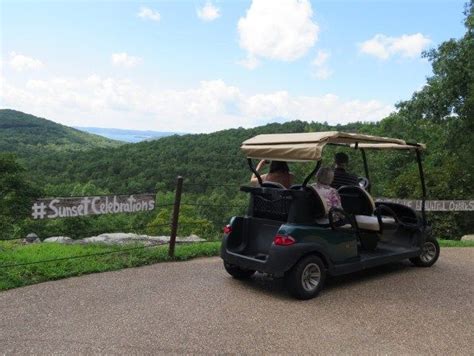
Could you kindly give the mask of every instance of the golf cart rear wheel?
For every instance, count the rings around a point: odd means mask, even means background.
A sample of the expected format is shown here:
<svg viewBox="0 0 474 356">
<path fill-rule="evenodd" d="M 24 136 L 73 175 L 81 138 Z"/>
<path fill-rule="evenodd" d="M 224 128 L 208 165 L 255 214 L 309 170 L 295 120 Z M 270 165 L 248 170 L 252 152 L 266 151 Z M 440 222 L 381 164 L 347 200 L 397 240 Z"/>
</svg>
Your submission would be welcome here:
<svg viewBox="0 0 474 356">
<path fill-rule="evenodd" d="M 320 291 L 323 288 L 326 277 L 326 267 L 319 257 L 312 255 L 303 258 L 286 274 L 285 279 L 286 285 L 289 292 L 295 298 L 304 300 L 314 298 Z"/>
<path fill-rule="evenodd" d="M 237 279 L 247 279 L 251 277 L 255 272 L 254 270 L 243 269 L 237 266 L 224 262 L 224 266 L 227 272 L 233 277 Z"/>
<path fill-rule="evenodd" d="M 414 258 L 410 258 L 410 261 L 415 265 L 421 267 L 429 267 L 433 265 L 437 260 L 439 258 L 440 250 L 439 244 L 436 239 L 430 237 L 430 238 L 426 239 L 421 248 L 422 250 L 420 256 Z"/>
</svg>

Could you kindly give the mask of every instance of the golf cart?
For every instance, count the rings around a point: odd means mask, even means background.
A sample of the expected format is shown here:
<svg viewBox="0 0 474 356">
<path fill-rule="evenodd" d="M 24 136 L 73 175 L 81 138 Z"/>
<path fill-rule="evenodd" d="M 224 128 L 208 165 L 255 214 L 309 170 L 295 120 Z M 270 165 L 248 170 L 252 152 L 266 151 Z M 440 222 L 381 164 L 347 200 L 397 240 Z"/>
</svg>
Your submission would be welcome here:
<svg viewBox="0 0 474 356">
<path fill-rule="evenodd" d="M 440 251 L 438 243 L 431 235 L 426 219 L 425 206 L 426 191 L 421 159 L 421 153 L 425 146 L 418 143 L 412 143 L 398 139 L 332 131 L 307 133 L 258 135 L 244 142 L 240 148 L 246 156 L 250 169 L 258 178 L 258 186 L 243 186 L 239 189 L 250 194 L 247 215 L 232 217 L 229 224 L 225 227 L 221 253 L 225 268 L 229 274 L 238 279 L 249 278 L 257 271 L 277 277 L 284 277 L 290 294 L 299 299 L 314 298 L 323 287 L 327 275 L 341 275 L 377 266 L 407 259 L 417 266 L 428 267 L 436 262 Z M 422 204 L 421 215 L 405 205 L 386 202 L 375 202 L 371 196 L 366 150 L 406 150 L 414 152 L 418 165 L 422 190 Z M 361 152 L 366 176 L 359 179 L 360 186 L 343 186 L 338 189 L 343 209 L 328 208 L 325 201 L 309 183 L 321 165 L 322 151 L 326 145 L 344 146 Z M 295 162 L 313 161 L 316 165 L 301 185 L 295 185 L 287 189 L 277 183 L 264 182 L 254 167 L 252 159 L 259 159 Z"/>
</svg>

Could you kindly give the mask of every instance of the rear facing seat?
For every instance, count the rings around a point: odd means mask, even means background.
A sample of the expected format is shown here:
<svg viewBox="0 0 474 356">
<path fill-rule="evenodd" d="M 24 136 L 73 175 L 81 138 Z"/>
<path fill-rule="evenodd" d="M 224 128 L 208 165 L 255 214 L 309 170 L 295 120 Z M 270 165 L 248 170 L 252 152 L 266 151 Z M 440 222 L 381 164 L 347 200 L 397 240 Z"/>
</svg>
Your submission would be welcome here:
<svg viewBox="0 0 474 356">
<path fill-rule="evenodd" d="M 378 218 L 374 214 L 376 207 L 373 199 L 368 192 L 361 188 L 356 186 L 343 186 L 338 189 L 344 211 L 353 215 L 359 228 L 359 229 L 377 232 L 383 231 L 381 226 L 380 226 Z M 396 224 L 396 219 L 390 216 L 381 216 L 382 226 Z"/>
<path fill-rule="evenodd" d="M 326 202 L 317 191 L 314 187 L 310 186 L 303 187 L 299 186 L 294 186 L 289 189 L 303 191 L 304 191 L 312 194 L 308 195 L 304 198 L 309 200 L 307 204 L 299 206 L 298 203 L 294 205 L 294 209 L 299 209 L 296 213 L 300 216 L 305 213 L 309 213 L 308 218 L 309 222 L 317 223 L 319 225 L 329 227 L 330 223 L 328 216 L 330 210 Z M 347 224 L 339 227 L 344 228 L 351 228 L 351 224 Z"/>
<path fill-rule="evenodd" d="M 356 215 L 355 216 L 355 217 L 357 224 L 360 229 L 372 231 L 376 231 L 376 232 L 380 231 L 380 225 L 378 220 L 376 216 Z M 382 224 L 384 225 L 391 224 L 395 224 L 396 222 L 394 218 L 386 216 L 382 216 Z"/>
</svg>

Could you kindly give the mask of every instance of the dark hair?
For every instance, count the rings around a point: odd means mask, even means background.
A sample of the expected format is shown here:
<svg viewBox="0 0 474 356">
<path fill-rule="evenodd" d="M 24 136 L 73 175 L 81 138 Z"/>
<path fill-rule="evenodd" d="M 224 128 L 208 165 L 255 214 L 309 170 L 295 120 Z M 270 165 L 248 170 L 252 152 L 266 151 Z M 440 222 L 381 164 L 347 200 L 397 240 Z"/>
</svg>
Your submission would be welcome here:
<svg viewBox="0 0 474 356">
<path fill-rule="evenodd" d="M 349 162 L 349 158 L 348 155 L 342 152 L 339 152 L 335 154 L 335 163 L 339 165 L 342 164 L 347 164 Z"/>
<path fill-rule="evenodd" d="M 274 173 L 278 172 L 287 173 L 289 172 L 289 168 L 287 163 L 283 161 L 272 161 L 270 165 L 269 172 L 270 173 Z"/>
</svg>

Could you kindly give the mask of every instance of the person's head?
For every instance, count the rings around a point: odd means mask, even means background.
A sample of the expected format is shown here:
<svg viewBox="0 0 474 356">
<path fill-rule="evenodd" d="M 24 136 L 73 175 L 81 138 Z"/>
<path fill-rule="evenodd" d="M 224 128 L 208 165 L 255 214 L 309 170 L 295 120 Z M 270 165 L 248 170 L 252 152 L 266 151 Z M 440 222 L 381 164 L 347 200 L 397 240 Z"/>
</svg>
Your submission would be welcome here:
<svg viewBox="0 0 474 356">
<path fill-rule="evenodd" d="M 339 152 L 335 154 L 335 164 L 339 167 L 347 167 L 348 163 L 349 163 L 349 159 L 348 155 L 342 152 Z"/>
<path fill-rule="evenodd" d="M 334 170 L 329 167 L 322 167 L 324 168 L 320 168 L 316 174 L 316 179 L 318 183 L 326 185 L 330 185 L 333 181 L 334 177 Z"/>
<path fill-rule="evenodd" d="M 283 161 L 272 161 L 270 165 L 269 172 L 270 173 L 287 173 L 289 172 L 289 168 L 287 163 Z"/>
</svg>

